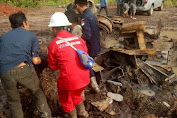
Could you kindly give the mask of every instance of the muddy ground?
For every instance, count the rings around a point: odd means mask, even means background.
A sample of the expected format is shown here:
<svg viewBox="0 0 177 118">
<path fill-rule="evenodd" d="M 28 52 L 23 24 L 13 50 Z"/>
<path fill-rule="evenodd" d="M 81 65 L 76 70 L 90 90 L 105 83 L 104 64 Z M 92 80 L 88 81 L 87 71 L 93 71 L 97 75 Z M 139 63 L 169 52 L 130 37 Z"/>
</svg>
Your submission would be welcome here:
<svg viewBox="0 0 177 118">
<path fill-rule="evenodd" d="M 142 118 L 146 117 L 147 118 L 151 116 L 155 118 L 160 117 L 177 117 L 177 116 L 168 116 L 167 114 L 168 108 L 162 102 L 166 102 L 170 105 L 173 99 L 177 97 L 176 93 L 176 84 L 172 84 L 165 82 L 157 86 L 150 83 L 149 79 L 143 74 L 141 70 L 130 70 L 125 67 L 121 67 L 125 72 L 124 76 L 120 78 L 116 79 L 116 81 L 120 82 L 124 85 L 118 89 L 117 86 L 110 86 L 110 85 L 99 80 L 99 85 L 101 89 L 101 94 L 95 95 L 88 86 L 85 92 L 86 96 L 85 104 L 91 118 Z M 55 83 L 57 72 L 54 72 L 47 68 L 46 67 L 47 63 L 46 62 L 46 44 L 50 43 L 52 36 L 51 30 L 48 26 L 49 21 L 52 14 L 59 11 L 64 13 L 64 8 L 52 7 L 43 7 L 39 9 L 21 9 L 8 6 L 2 7 L 4 5 L 0 5 L 0 35 L 10 30 L 10 24 L 8 20 L 8 15 L 13 12 L 21 10 L 25 12 L 29 21 L 30 26 L 30 30 L 38 36 L 41 47 L 40 48 L 41 57 L 43 60 L 42 66 L 36 67 L 40 80 L 47 80 L 42 82 L 42 86 L 48 84 L 48 79 L 55 78 L 55 79 L 50 81 L 52 84 Z M 162 11 L 155 11 L 152 16 L 148 16 L 142 13 L 136 14 L 137 20 L 133 20 L 129 18 L 122 18 L 125 22 L 123 23 L 130 23 L 138 21 L 147 21 L 146 26 L 148 28 L 152 28 L 156 27 L 157 23 L 161 21 L 164 27 L 161 32 L 160 38 L 172 38 L 176 39 L 177 33 L 177 8 L 175 7 L 169 8 L 171 7 L 167 7 Z M 106 98 L 106 93 L 108 91 L 116 93 L 120 93 L 124 98 L 123 102 L 118 102 L 114 101 L 108 108 L 106 111 L 101 112 L 95 107 L 91 105 L 91 102 L 102 100 Z M 58 105 L 56 88 L 54 87 L 55 90 L 50 90 L 53 97 L 53 103 L 49 98 L 49 104 L 56 106 L 52 108 L 53 116 L 59 116 L 64 117 L 63 113 L 62 113 L 61 109 L 55 110 L 59 107 L 54 105 Z M 28 103 L 23 103 L 27 101 L 21 100 L 24 105 L 26 113 L 25 118 L 34 118 L 34 114 L 38 114 L 35 111 L 34 102 L 28 100 Z M 7 117 L 9 113 L 8 105 L 6 103 L 6 97 L 1 86 L 0 87 L 0 110 L 6 113 Z M 156 95 L 152 97 L 150 97 L 140 93 L 139 90 L 150 87 L 155 91 Z M 109 15 L 115 15 L 116 9 L 116 5 L 110 5 L 109 8 Z M 117 114 L 113 115 L 109 115 L 110 111 L 113 111 Z M 116 65 L 115 63 L 112 63 L 112 67 Z M 22 95 L 23 98 L 30 98 Z M 34 97 L 29 99 L 35 99 Z M 32 102 L 33 106 L 30 106 Z M 155 115 L 149 115 L 153 113 Z M 45 94 L 48 95 L 47 91 Z"/>
</svg>

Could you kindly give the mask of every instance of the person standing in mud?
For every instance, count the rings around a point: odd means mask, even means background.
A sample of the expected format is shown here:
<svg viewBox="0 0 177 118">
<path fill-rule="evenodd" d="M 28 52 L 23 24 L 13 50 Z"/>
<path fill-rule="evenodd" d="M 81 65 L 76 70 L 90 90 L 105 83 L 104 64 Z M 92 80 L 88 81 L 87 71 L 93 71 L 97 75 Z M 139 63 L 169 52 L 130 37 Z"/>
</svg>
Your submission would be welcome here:
<svg viewBox="0 0 177 118">
<path fill-rule="evenodd" d="M 20 99 L 20 96 L 17 87 L 17 82 L 30 89 L 37 99 L 37 107 L 41 113 L 41 118 L 51 118 L 51 111 L 47 103 L 46 98 L 40 86 L 39 80 L 35 71 L 33 64 L 37 65 L 41 63 L 41 58 L 40 60 L 38 49 L 39 51 L 39 45 L 37 37 L 31 32 L 27 30 L 29 30 L 29 25 L 25 15 L 23 12 L 19 12 L 13 14 L 9 16 L 9 20 L 11 24 L 12 30 L 4 34 L 0 37 L 0 76 L 2 85 L 7 95 L 7 99 L 9 107 L 10 107 L 12 118 L 24 118 L 24 116 Z"/>
<path fill-rule="evenodd" d="M 82 38 L 86 41 L 86 43 L 88 50 L 88 54 L 94 59 L 100 51 L 100 42 L 99 27 L 98 22 L 96 17 L 88 8 L 88 4 L 87 0 L 75 0 L 75 2 L 76 8 L 79 14 L 81 14 L 81 21 L 82 33 L 83 33 L 81 37 Z M 93 90 L 97 93 L 101 92 L 98 86 L 94 72 L 91 68 L 90 70 L 90 84 Z"/>
<path fill-rule="evenodd" d="M 116 0 L 117 4 L 117 7 L 116 16 L 122 16 L 123 14 L 123 1 L 125 0 Z"/>
<path fill-rule="evenodd" d="M 130 5 L 130 18 L 136 20 L 135 14 L 136 12 L 136 0 L 131 0 Z"/>
<path fill-rule="evenodd" d="M 102 9 L 105 9 L 106 14 L 108 17 L 108 11 L 107 7 L 108 3 L 107 0 L 100 0 L 100 5 L 101 7 L 99 11 L 99 14 L 101 14 Z"/>
<path fill-rule="evenodd" d="M 128 13 L 130 8 L 128 1 L 129 3 L 129 0 L 124 0 L 123 4 L 124 14 L 123 12 L 123 17 L 128 17 Z"/>
<path fill-rule="evenodd" d="M 71 118 L 77 118 L 77 114 L 80 116 L 84 117 L 84 118 L 89 116 L 88 112 L 85 109 L 84 103 L 81 94 L 82 92 L 85 88 L 90 82 L 89 75 L 89 70 L 85 68 L 82 64 L 78 55 L 76 51 L 67 44 L 69 43 L 75 47 L 77 49 L 83 50 L 83 51 L 87 52 L 87 47 L 84 40 L 81 38 L 70 33 L 66 31 L 67 27 L 68 26 L 72 25 L 68 20 L 65 14 L 61 12 L 57 12 L 52 15 L 52 16 L 50 20 L 49 27 L 52 27 L 52 30 L 55 37 L 52 41 L 48 46 L 48 59 L 49 67 L 53 70 L 60 70 L 60 75 L 58 79 L 57 80 L 57 84 L 59 100 L 62 106 L 64 112 L 68 113 L 70 117 Z M 77 108 L 77 113 L 76 111 Z"/>
</svg>

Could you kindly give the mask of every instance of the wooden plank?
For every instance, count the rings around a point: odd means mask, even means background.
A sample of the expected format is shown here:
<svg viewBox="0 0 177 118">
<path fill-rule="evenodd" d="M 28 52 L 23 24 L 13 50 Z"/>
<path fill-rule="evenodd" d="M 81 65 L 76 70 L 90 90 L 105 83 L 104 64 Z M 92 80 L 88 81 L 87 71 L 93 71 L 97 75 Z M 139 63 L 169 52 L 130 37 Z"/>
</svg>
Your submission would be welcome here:
<svg viewBox="0 0 177 118">
<path fill-rule="evenodd" d="M 157 83 L 146 71 L 142 68 L 140 67 L 142 66 L 138 66 L 145 74 L 150 80 L 152 84 L 153 83 L 157 84 Z"/>
<path fill-rule="evenodd" d="M 143 31 L 140 31 L 136 32 L 139 46 L 140 50 L 146 50 L 146 44 L 145 43 Z"/>
<path fill-rule="evenodd" d="M 123 33 L 131 33 L 139 31 L 143 31 L 144 32 L 145 31 L 145 27 L 146 21 L 141 21 L 139 22 L 138 22 L 126 24 L 123 25 L 120 32 Z"/>
<path fill-rule="evenodd" d="M 168 75 L 160 70 L 151 65 L 147 63 L 146 62 L 147 65 L 156 70 L 164 75 L 168 77 Z"/>
</svg>

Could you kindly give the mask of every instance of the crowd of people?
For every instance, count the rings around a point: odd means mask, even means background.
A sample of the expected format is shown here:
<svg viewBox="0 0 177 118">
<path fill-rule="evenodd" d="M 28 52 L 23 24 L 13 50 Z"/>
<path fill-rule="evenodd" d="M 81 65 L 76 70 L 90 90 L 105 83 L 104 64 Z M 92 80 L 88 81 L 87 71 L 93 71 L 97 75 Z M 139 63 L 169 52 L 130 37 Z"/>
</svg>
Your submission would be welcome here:
<svg viewBox="0 0 177 118">
<path fill-rule="evenodd" d="M 135 17 L 136 11 L 136 0 L 116 0 L 117 5 L 116 16 L 120 16 L 125 17 L 123 18 L 129 17 L 129 15 L 128 15 L 130 11 L 130 17 L 130 18 L 135 20 L 137 18 Z M 108 4 L 107 0 L 100 0 L 100 9 L 98 14 L 101 14 L 101 12 L 104 8 L 105 9 L 106 15 L 109 16 L 108 11 L 108 7 L 107 9 Z"/>
</svg>

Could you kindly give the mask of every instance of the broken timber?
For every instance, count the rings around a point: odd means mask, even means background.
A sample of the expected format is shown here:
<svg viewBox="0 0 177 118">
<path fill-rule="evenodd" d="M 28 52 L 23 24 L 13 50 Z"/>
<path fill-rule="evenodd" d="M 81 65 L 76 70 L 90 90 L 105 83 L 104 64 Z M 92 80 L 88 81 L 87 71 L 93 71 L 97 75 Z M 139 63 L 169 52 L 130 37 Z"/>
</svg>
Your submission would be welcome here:
<svg viewBox="0 0 177 118">
<path fill-rule="evenodd" d="M 160 84 L 165 81 L 167 81 L 171 78 L 173 77 L 172 73 L 166 73 L 154 66 L 146 63 L 138 59 L 137 60 L 137 64 L 140 69 L 146 74 L 149 79 L 150 79 L 151 83 Z"/>
</svg>

